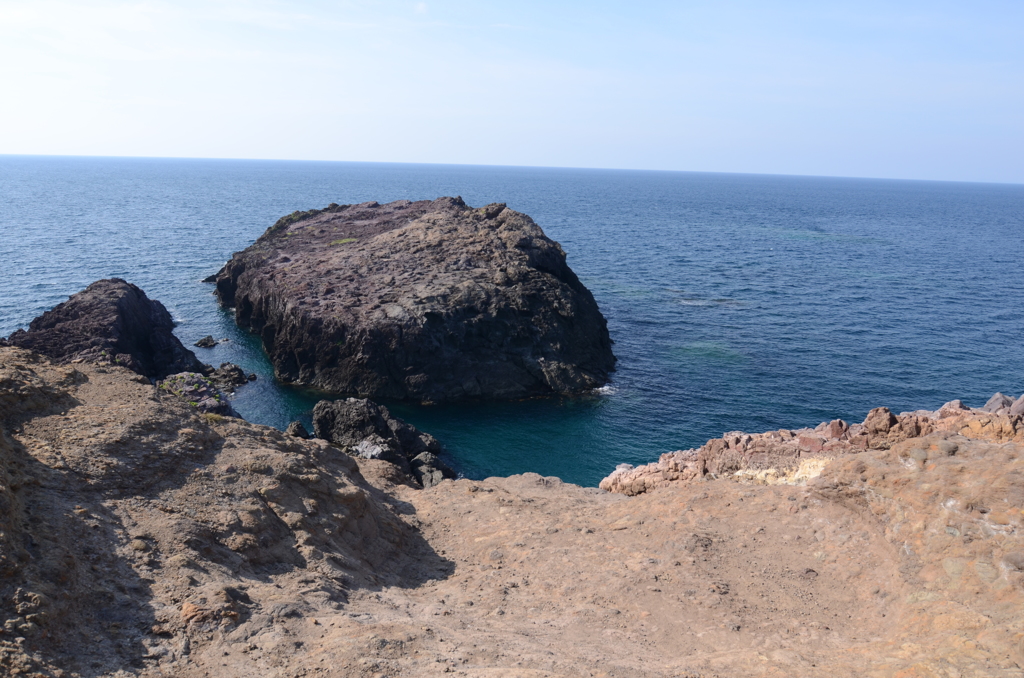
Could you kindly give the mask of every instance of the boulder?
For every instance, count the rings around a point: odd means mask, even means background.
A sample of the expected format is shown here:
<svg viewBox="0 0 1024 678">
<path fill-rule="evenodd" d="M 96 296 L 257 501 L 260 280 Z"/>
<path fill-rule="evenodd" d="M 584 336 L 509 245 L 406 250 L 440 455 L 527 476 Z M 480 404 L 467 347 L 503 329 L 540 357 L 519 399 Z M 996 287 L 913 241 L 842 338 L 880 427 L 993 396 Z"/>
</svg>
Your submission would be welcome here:
<svg viewBox="0 0 1024 678">
<path fill-rule="evenodd" d="M 939 419 L 943 419 L 960 415 L 970 412 L 970 408 L 963 404 L 961 400 L 957 399 L 945 403 L 936 413 L 936 417 Z"/>
<path fill-rule="evenodd" d="M 96 282 L 31 322 L 28 330 L 18 330 L 7 339 L 10 345 L 35 351 L 63 364 L 79 361 L 92 363 L 121 365 L 147 377 L 161 379 L 170 374 L 185 372 L 205 373 L 207 367 L 173 335 L 174 322 L 166 309 L 159 301 L 149 299 L 141 289 L 121 279 L 109 279 Z"/>
<path fill-rule="evenodd" d="M 866 431 L 870 434 L 874 434 L 887 433 L 893 425 L 897 424 L 898 420 L 888 408 L 882 407 L 871 409 L 863 424 Z"/>
<path fill-rule="evenodd" d="M 194 343 L 194 346 L 202 348 L 212 348 L 216 346 L 218 342 L 211 335 L 207 335 L 207 336 Z"/>
<path fill-rule="evenodd" d="M 1011 416 L 1024 416 L 1024 395 L 1023 395 L 1015 401 L 1010 408 L 1010 412 L 1009 412 Z"/>
<path fill-rule="evenodd" d="M 425 489 L 435 486 L 445 479 L 453 479 L 457 474 L 434 454 L 430 452 L 424 452 L 414 457 L 410 462 L 412 474 Z"/>
<path fill-rule="evenodd" d="M 246 250 L 235 254 L 216 276 L 217 294 L 222 304 L 234 308 L 237 323 L 260 335 L 280 380 L 337 394 L 439 402 L 473 398 L 508 399 L 559 393 L 581 393 L 606 383 L 615 363 L 606 323 L 593 297 L 567 265 L 565 252 L 527 216 L 498 203 L 474 210 L 456 197 L 428 201 L 335 205 L 282 218 Z"/>
<path fill-rule="evenodd" d="M 364 459 L 381 460 L 395 465 L 407 475 L 411 475 L 411 467 L 407 457 L 393 439 L 386 439 L 376 434 L 372 434 L 347 450 L 354 455 Z"/>
<path fill-rule="evenodd" d="M 310 434 L 301 421 L 293 421 L 288 426 L 285 432 L 288 435 L 302 439 L 310 439 Z"/>
<path fill-rule="evenodd" d="M 1001 409 L 1011 407 L 1014 403 L 1013 399 L 997 391 L 987 402 L 981 410 L 987 413 L 996 413 Z"/>
</svg>

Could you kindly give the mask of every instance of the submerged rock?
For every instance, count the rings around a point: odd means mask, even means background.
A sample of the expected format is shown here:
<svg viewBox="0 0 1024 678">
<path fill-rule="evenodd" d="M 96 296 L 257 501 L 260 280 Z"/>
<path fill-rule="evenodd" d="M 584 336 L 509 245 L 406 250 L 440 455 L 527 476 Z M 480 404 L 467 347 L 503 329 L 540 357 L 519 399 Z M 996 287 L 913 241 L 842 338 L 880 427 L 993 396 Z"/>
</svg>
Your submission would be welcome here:
<svg viewBox="0 0 1024 678">
<path fill-rule="evenodd" d="M 343 448 L 351 454 L 366 459 L 379 459 L 392 463 L 426 487 L 430 487 L 445 478 L 453 478 L 457 475 L 437 457 L 444 449 L 434 437 L 391 415 L 387 408 L 365 399 L 350 398 L 346 400 L 318 402 L 313 411 L 314 434 Z"/>
<path fill-rule="evenodd" d="M 166 309 L 159 301 L 149 299 L 141 289 L 121 279 L 114 278 L 96 282 L 31 322 L 28 331 L 18 330 L 7 339 L 10 345 L 35 351 L 61 363 L 84 362 L 121 365 L 147 377 L 159 379 L 178 372 L 205 372 L 207 367 L 173 335 L 174 322 Z"/>
<path fill-rule="evenodd" d="M 427 201 L 336 205 L 282 218 L 249 248 L 236 254 L 216 276 L 217 294 L 222 304 L 235 307 L 236 321 L 260 335 L 280 380 L 342 394 L 433 401 L 473 398 L 516 398 L 557 393 L 579 393 L 605 384 L 615 362 L 606 323 L 594 299 L 567 264 L 564 251 L 527 216 L 498 203 L 474 210 L 457 197 Z"/>
</svg>

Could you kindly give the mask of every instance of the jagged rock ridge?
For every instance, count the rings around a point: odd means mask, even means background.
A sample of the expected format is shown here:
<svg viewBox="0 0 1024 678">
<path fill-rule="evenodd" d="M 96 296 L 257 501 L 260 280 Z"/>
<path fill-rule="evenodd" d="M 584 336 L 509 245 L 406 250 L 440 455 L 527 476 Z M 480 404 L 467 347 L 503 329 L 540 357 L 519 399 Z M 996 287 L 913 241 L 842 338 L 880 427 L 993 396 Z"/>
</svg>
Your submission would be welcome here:
<svg viewBox="0 0 1024 678">
<path fill-rule="evenodd" d="M 313 423 L 316 437 L 330 441 L 352 455 L 368 459 L 380 459 L 394 464 L 405 473 L 412 476 L 424 487 L 431 487 L 444 479 L 457 476 L 439 457 L 443 452 L 442 446 L 434 437 L 391 415 L 387 408 L 365 399 L 350 398 L 342 401 L 320 401 L 313 410 Z"/>
<path fill-rule="evenodd" d="M 236 254 L 215 277 L 220 302 L 235 308 L 237 322 L 260 335 L 280 380 L 346 395 L 434 401 L 474 398 L 515 398 L 556 393 L 577 393 L 605 384 L 615 362 L 606 323 L 594 299 L 566 263 L 565 253 L 527 216 L 498 203 L 474 210 L 457 197 L 427 201 L 336 205 L 283 218 L 246 250 Z"/>
<path fill-rule="evenodd" d="M 803 481 L 820 471 L 827 460 L 868 450 L 886 450 L 899 443 L 937 433 L 948 435 L 955 434 L 978 439 L 1024 443 L 1024 394 L 1016 401 L 998 392 L 980 409 L 969 408 L 959 400 L 950 401 L 935 411 L 920 410 L 895 415 L 886 407 L 873 408 L 861 424 L 850 425 L 842 420 L 823 422 L 814 428 L 788 429 L 752 434 L 737 431 L 709 441 L 699 448 L 665 453 L 655 462 L 637 467 L 623 463 L 599 483 L 603 490 L 630 495 L 637 495 L 668 484 L 700 481 L 707 477 L 732 476 L 769 482 Z"/>
</svg>

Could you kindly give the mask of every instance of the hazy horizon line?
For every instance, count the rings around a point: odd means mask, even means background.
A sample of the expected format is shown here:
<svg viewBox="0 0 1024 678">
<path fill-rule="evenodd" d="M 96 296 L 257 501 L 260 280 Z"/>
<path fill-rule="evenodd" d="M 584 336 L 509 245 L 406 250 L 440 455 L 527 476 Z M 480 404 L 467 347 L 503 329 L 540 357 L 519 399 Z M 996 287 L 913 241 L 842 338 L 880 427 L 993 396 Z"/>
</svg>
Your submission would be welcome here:
<svg viewBox="0 0 1024 678">
<path fill-rule="evenodd" d="M 339 160 L 288 158 L 254 158 L 187 156 L 108 155 L 45 154 L 0 153 L 0 158 L 57 158 L 80 159 L 213 161 L 236 162 L 276 162 L 342 164 L 391 165 L 407 165 L 433 167 L 464 167 L 557 170 L 575 170 L 592 171 L 730 175 L 743 176 L 862 180 L 869 181 L 895 181 L 1003 186 L 1024 186 L 1024 182 L 1003 182 L 956 179 L 928 179 L 901 177 L 882 177 L 842 175 L 756 172 L 706 170 L 661 169 L 626 167 L 600 167 L 545 165 L 518 165 L 463 163 L 437 163 L 409 161 Z"/>
</svg>

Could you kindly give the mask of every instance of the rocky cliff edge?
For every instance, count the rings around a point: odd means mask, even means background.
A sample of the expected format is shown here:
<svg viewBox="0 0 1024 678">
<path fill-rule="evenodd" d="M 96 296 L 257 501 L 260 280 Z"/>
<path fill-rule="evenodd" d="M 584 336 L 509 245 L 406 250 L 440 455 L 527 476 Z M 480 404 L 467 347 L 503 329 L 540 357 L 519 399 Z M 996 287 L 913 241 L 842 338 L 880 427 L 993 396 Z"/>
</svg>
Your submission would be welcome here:
<svg viewBox="0 0 1024 678">
<path fill-rule="evenodd" d="M 671 482 L 630 497 L 529 474 L 481 481 L 443 480 L 430 489 L 415 489 L 386 461 L 352 458 L 323 440 L 303 440 L 239 420 L 200 413 L 126 368 L 113 365 L 61 365 L 22 349 L 0 347 L 0 674 L 9 675 L 87 676 L 319 676 L 622 677 L 826 676 L 830 677 L 1019 676 L 1024 665 L 1024 547 L 1021 537 L 1024 496 L 1024 450 L 1016 441 L 937 431 L 893 441 L 888 448 L 854 451 L 823 464 L 815 478 L 766 485 L 737 474 L 705 474 L 700 482 Z M 982 434 L 1003 416 L 993 412 Z"/>
</svg>

